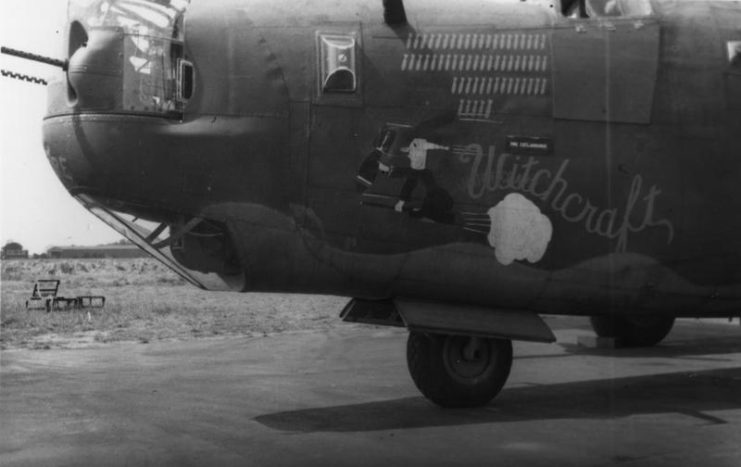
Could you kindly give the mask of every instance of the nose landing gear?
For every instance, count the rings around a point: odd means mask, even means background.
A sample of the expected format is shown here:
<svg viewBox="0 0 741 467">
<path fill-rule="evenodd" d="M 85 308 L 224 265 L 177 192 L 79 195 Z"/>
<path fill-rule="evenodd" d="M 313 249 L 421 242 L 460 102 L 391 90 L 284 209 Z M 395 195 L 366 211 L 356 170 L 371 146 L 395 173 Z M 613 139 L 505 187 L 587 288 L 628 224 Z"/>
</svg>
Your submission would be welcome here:
<svg viewBox="0 0 741 467">
<path fill-rule="evenodd" d="M 662 341 L 672 329 L 675 320 L 673 316 L 648 315 L 644 316 L 636 315 L 602 315 L 590 317 L 590 321 L 593 329 L 599 337 L 613 337 L 619 339 L 619 344 L 625 347 L 651 347 Z"/>
</svg>

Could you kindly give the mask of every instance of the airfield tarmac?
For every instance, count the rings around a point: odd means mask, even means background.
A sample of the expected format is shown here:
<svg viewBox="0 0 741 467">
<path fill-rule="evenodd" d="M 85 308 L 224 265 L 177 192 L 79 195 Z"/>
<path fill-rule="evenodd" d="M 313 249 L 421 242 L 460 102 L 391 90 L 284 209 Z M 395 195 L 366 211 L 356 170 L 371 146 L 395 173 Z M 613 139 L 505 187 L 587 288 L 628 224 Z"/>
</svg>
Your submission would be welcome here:
<svg viewBox="0 0 741 467">
<path fill-rule="evenodd" d="M 325 466 L 425 465 L 583 466 L 741 466 L 741 328 L 737 323 L 680 321 L 662 346 L 650 349 L 596 350 L 577 347 L 577 336 L 590 334 L 584 319 L 554 317 L 548 320 L 559 340 L 556 344 L 516 343 L 513 370 L 505 389 L 492 404 L 482 409 L 442 410 L 428 403 L 417 391 L 407 373 L 405 358 L 406 331 L 350 325 L 327 331 L 292 332 L 267 336 L 111 345 L 63 350 L 3 350 L 0 378 L 0 466 L 156 465 Z"/>
</svg>

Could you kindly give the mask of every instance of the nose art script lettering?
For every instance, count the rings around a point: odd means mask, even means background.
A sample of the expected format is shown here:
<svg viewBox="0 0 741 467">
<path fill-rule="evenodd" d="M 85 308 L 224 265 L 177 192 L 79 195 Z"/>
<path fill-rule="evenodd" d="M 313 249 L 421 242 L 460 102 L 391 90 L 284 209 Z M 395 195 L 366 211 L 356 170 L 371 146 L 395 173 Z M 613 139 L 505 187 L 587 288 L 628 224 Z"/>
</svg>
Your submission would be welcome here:
<svg viewBox="0 0 741 467">
<path fill-rule="evenodd" d="M 674 236 L 674 226 L 668 219 L 655 219 L 655 204 L 661 192 L 656 185 L 646 186 L 640 173 L 634 176 L 623 208 L 600 208 L 585 195 L 570 189 L 570 185 L 566 175 L 570 160 L 566 158 L 556 170 L 539 167 L 540 163 L 535 157 L 526 158 L 523 163 L 509 154 L 496 155 L 496 148 L 491 145 L 486 155 L 481 145 L 473 144 L 463 147 L 457 147 L 453 150 L 464 164 L 470 164 L 470 172 L 465 188 L 472 199 L 481 199 L 487 192 L 506 191 L 515 191 L 527 194 L 542 201 L 568 222 L 582 224 L 587 232 L 602 236 L 617 241 L 616 252 L 627 252 L 630 233 L 640 233 L 649 228 L 664 228 L 667 234 L 667 243 L 672 243 Z"/>
</svg>

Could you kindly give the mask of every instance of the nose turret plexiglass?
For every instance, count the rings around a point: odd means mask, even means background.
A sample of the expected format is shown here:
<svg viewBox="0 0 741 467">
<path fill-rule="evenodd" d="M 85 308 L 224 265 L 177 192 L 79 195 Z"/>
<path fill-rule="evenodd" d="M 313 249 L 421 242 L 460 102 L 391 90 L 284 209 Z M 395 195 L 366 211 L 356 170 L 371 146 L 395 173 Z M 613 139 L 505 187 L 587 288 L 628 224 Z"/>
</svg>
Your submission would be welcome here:
<svg viewBox="0 0 741 467">
<path fill-rule="evenodd" d="M 73 0 L 70 4 L 68 94 L 68 105 L 78 112 L 91 111 L 165 116 L 177 118 L 194 91 L 194 69 L 191 62 L 185 57 L 183 19 L 188 0 L 154 1 L 141 0 L 91 1 Z"/>
</svg>

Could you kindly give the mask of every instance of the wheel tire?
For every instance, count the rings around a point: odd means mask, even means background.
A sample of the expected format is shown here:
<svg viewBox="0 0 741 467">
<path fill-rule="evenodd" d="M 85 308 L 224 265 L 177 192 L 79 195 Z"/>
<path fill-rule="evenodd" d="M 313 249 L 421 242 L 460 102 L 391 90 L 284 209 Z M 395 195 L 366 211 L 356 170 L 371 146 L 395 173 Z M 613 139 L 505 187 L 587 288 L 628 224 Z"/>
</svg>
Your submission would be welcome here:
<svg viewBox="0 0 741 467">
<path fill-rule="evenodd" d="M 675 321 L 675 317 L 657 316 L 629 316 L 594 316 L 589 319 L 593 329 L 599 337 L 617 338 L 623 347 L 648 347 L 655 346 L 665 338 L 671 330 Z"/>
<path fill-rule="evenodd" d="M 407 344 L 407 362 L 412 379 L 424 396 L 439 406 L 449 408 L 479 407 L 486 404 L 498 394 L 504 385 L 509 375 L 512 362 L 512 345 L 510 340 L 502 339 L 475 339 L 470 337 L 429 334 L 410 332 Z M 466 349 L 472 358 L 466 358 Z"/>
</svg>

